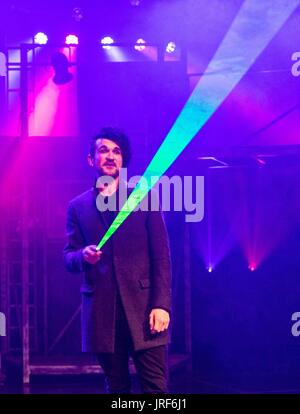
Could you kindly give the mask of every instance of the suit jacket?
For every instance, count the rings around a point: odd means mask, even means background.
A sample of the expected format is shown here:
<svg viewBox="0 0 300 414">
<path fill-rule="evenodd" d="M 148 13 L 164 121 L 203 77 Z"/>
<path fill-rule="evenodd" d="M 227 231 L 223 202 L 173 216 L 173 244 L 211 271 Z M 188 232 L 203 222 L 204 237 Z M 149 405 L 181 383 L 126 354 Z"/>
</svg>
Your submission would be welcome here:
<svg viewBox="0 0 300 414">
<path fill-rule="evenodd" d="M 81 291 L 82 297 L 82 349 L 86 352 L 114 352 L 116 312 L 116 298 L 118 290 L 122 302 L 132 338 L 134 349 L 140 350 L 168 343 L 168 331 L 151 335 L 149 328 L 149 314 L 152 308 L 161 308 L 170 312 L 171 306 L 171 272 L 169 246 L 166 228 L 161 211 L 135 211 L 130 214 L 102 249 L 102 255 L 97 264 L 91 265 L 84 261 L 82 253 L 84 247 L 93 244 L 98 244 L 108 227 L 103 213 L 98 210 L 96 204 L 97 190 L 93 188 L 73 199 L 69 204 L 67 216 L 67 242 L 64 249 L 64 262 L 67 269 L 73 273 L 83 272 Z"/>
</svg>

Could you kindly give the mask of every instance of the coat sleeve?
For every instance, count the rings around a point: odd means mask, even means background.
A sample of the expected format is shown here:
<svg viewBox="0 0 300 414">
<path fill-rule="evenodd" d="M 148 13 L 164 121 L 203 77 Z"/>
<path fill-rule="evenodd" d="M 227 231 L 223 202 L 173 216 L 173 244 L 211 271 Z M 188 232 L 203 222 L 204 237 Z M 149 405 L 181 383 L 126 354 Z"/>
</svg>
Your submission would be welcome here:
<svg viewBox="0 0 300 414">
<path fill-rule="evenodd" d="M 171 313 L 171 265 L 169 243 L 167 231 L 162 212 L 160 209 L 157 211 L 149 211 L 147 219 L 147 227 L 150 249 L 151 278 L 152 282 L 152 300 L 151 302 L 152 308 L 161 308 Z"/>
<path fill-rule="evenodd" d="M 63 252 L 64 263 L 66 268 L 69 272 L 76 273 L 82 272 L 85 270 L 87 263 L 84 262 L 83 255 L 84 242 L 76 214 L 76 211 L 72 204 L 69 204 L 67 215 L 66 231 L 67 241 L 65 246 Z"/>
</svg>

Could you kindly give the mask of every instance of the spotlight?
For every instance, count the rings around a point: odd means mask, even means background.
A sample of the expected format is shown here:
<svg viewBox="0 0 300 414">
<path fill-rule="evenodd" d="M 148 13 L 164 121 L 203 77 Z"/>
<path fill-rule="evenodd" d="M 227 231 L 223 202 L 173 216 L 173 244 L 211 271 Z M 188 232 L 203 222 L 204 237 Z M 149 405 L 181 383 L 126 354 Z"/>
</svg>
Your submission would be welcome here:
<svg viewBox="0 0 300 414">
<path fill-rule="evenodd" d="M 73 77 L 73 76 L 69 71 L 70 64 L 67 58 L 64 54 L 60 52 L 56 52 L 52 57 L 52 65 L 55 71 L 55 74 L 53 78 L 53 82 L 58 85 L 65 84 L 71 81 Z"/>
<path fill-rule="evenodd" d="M 37 44 L 43 45 L 47 44 L 48 40 L 48 36 L 44 33 L 42 32 L 38 32 L 34 37 L 34 43 Z"/>
<path fill-rule="evenodd" d="M 249 263 L 248 269 L 253 272 L 254 271 L 256 270 L 256 264 L 255 263 L 251 263 L 250 265 Z"/>
<path fill-rule="evenodd" d="M 80 22 L 81 21 L 83 17 L 83 13 L 81 8 L 79 7 L 74 7 L 72 11 L 72 17 L 76 22 Z"/>
<path fill-rule="evenodd" d="M 141 0 L 130 0 L 130 4 L 133 6 L 139 6 L 141 2 Z"/>
<path fill-rule="evenodd" d="M 134 45 L 135 50 L 139 51 L 143 51 L 145 48 L 145 43 L 146 43 L 144 39 L 140 38 L 136 41 L 135 47 Z"/>
<path fill-rule="evenodd" d="M 67 45 L 78 45 L 79 41 L 78 43 L 78 37 L 75 35 L 69 34 L 71 35 L 66 36 L 65 43 Z"/>
<path fill-rule="evenodd" d="M 169 53 L 174 53 L 176 49 L 176 45 L 175 42 L 172 41 L 168 43 L 166 48 L 166 52 Z"/>
<path fill-rule="evenodd" d="M 109 36 L 107 36 L 101 39 L 102 48 L 104 49 L 108 49 L 107 50 L 111 49 L 111 46 L 110 45 L 114 43 L 114 40 Z"/>
<path fill-rule="evenodd" d="M 213 267 L 211 266 L 210 265 L 207 269 L 210 274 L 213 270 Z"/>
</svg>

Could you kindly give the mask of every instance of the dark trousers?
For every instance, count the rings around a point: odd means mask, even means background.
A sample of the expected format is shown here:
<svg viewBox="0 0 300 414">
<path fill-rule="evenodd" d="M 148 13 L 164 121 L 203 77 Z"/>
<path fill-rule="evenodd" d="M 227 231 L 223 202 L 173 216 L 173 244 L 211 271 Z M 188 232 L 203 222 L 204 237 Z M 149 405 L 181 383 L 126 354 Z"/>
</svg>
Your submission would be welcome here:
<svg viewBox="0 0 300 414">
<path fill-rule="evenodd" d="M 124 314 L 119 312 L 116 322 L 115 353 L 100 353 L 97 355 L 100 364 L 105 374 L 106 379 L 107 391 L 113 394 L 122 394 L 130 393 L 131 385 L 129 369 L 129 355 L 133 360 L 140 382 L 142 392 L 147 394 L 168 393 L 167 381 L 168 383 L 167 356 L 167 345 L 159 346 L 143 350 L 134 351 L 128 325 Z"/>
</svg>

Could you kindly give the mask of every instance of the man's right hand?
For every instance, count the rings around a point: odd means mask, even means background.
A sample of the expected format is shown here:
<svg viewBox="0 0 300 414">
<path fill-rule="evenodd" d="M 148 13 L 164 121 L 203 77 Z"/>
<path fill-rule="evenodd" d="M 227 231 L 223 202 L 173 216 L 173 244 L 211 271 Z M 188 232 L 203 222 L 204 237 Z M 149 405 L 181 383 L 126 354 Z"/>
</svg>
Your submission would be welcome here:
<svg viewBox="0 0 300 414">
<path fill-rule="evenodd" d="M 98 262 L 99 261 L 102 254 L 102 251 L 98 250 L 96 250 L 97 245 L 89 245 L 84 248 L 82 252 L 83 252 L 83 259 L 90 264 L 92 264 L 92 265 Z"/>
</svg>

